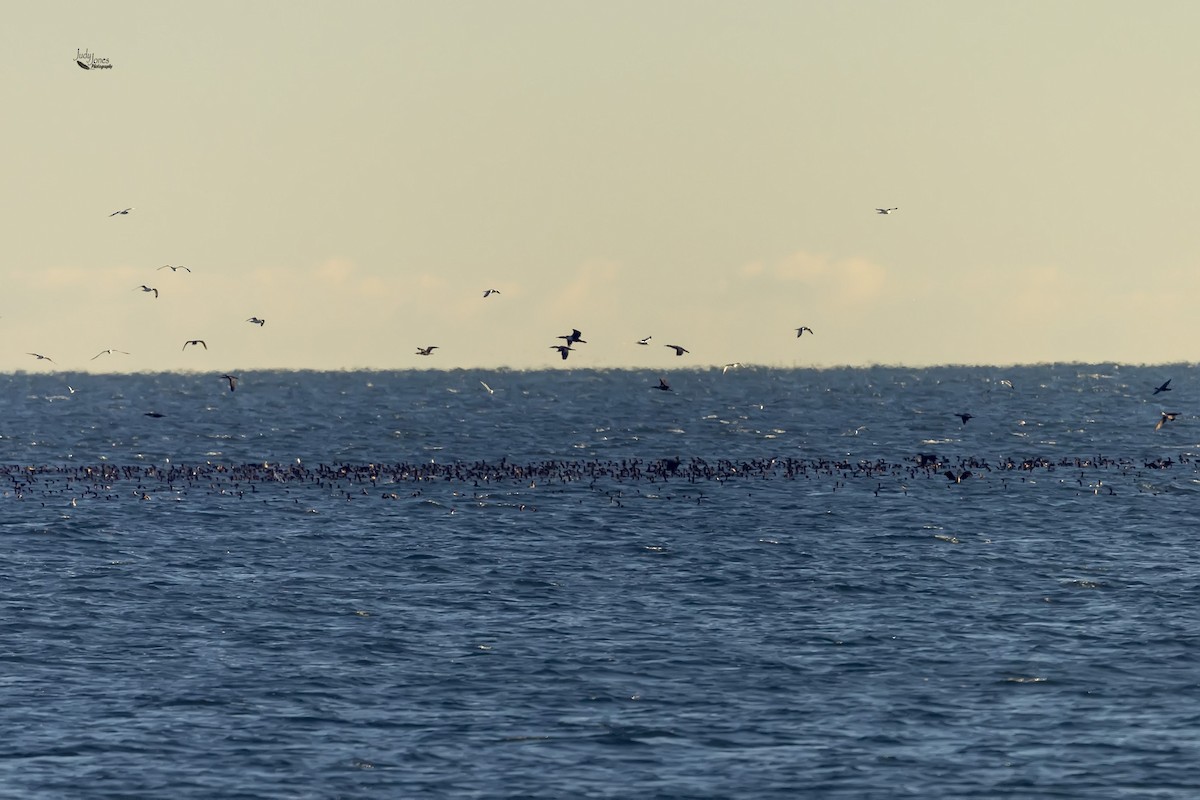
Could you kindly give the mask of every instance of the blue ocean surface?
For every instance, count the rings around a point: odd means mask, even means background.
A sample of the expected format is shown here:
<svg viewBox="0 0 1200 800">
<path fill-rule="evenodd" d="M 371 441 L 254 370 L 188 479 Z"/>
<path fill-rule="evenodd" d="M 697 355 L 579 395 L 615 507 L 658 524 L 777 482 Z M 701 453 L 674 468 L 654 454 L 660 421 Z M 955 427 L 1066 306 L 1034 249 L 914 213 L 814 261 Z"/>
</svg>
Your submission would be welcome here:
<svg viewBox="0 0 1200 800">
<path fill-rule="evenodd" d="M 30 798 L 1194 798 L 1200 796 L 1200 424 L 1196 368 L 1069 364 L 1020 367 L 675 370 L 663 375 L 638 370 L 578 371 L 243 372 L 235 393 L 218 374 L 5 375 L 0 429 L 0 604 L 0 796 Z"/>
</svg>

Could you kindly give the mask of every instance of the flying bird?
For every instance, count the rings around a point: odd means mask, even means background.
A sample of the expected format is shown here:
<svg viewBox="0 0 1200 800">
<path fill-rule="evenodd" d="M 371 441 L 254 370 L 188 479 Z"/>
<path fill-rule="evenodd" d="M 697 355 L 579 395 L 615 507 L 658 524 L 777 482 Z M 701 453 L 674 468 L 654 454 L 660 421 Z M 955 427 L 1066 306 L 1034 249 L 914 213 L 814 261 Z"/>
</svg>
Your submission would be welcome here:
<svg viewBox="0 0 1200 800">
<path fill-rule="evenodd" d="M 682 347 L 677 345 L 663 345 L 674 350 L 677 357 L 681 356 L 685 353 L 691 352 Z"/>
<path fill-rule="evenodd" d="M 734 362 L 723 365 L 722 372 L 724 375 L 729 370 L 738 368 L 742 366 L 739 362 Z"/>
<path fill-rule="evenodd" d="M 97 355 L 93 356 L 91 360 L 95 360 L 101 356 L 106 354 L 119 353 L 126 354 L 130 354 L 126 351 L 123 351 L 111 348 L 100 351 Z"/>
<path fill-rule="evenodd" d="M 814 333 L 812 329 L 806 326 L 803 326 L 796 329 L 797 334 L 797 338 L 801 338 L 805 331 L 811 334 Z"/>
<path fill-rule="evenodd" d="M 1163 384 L 1158 387 L 1154 389 L 1153 394 L 1156 395 L 1161 392 L 1171 391 L 1170 384 L 1172 379 L 1167 379 Z"/>
<path fill-rule="evenodd" d="M 116 211 L 110 214 L 110 217 L 120 215 L 126 215 L 133 210 L 133 206 L 122 210 Z"/>
<path fill-rule="evenodd" d="M 265 324 L 265 320 L 259 318 L 255 316 L 245 320 L 250 323 L 255 324 L 261 327 Z"/>
<path fill-rule="evenodd" d="M 649 340 L 653 337 L 651 336 L 647 336 L 637 341 L 636 344 L 646 346 L 649 344 Z"/>
<path fill-rule="evenodd" d="M 437 346 L 433 346 L 421 347 L 419 346 L 415 354 L 426 356 L 432 355 L 432 351 L 440 348 Z"/>
<path fill-rule="evenodd" d="M 190 268 L 181 265 L 177 266 L 168 265 L 164 265 L 156 269 L 161 272 L 161 269 L 165 269 L 169 268 L 174 272 L 182 269 L 189 273 L 191 272 Z"/>
<path fill-rule="evenodd" d="M 480 383 L 486 391 L 490 394 L 494 394 L 494 390 L 484 381 L 480 380 Z"/>
<path fill-rule="evenodd" d="M 569 345 L 564 345 L 550 346 L 550 349 L 555 349 L 559 351 L 563 360 L 567 360 L 569 352 L 573 352 L 573 350 Z M 557 337 L 560 338 L 565 338 L 563 337 Z"/>
<path fill-rule="evenodd" d="M 483 297 L 486 298 L 493 294 L 500 294 L 500 291 L 495 289 L 488 289 L 483 292 Z"/>
<path fill-rule="evenodd" d="M 962 420 L 962 424 L 964 425 L 971 419 L 975 417 L 969 413 L 962 413 L 954 415 L 957 416 Z"/>
<path fill-rule="evenodd" d="M 573 329 L 570 334 L 556 337 L 566 340 L 568 348 L 572 344 L 577 342 L 580 343 L 588 343 L 581 338 L 581 332 L 577 329 Z"/>
<path fill-rule="evenodd" d="M 159 297 L 159 293 L 157 289 L 146 285 L 141 285 L 139 288 L 144 292 L 153 292 L 156 299 Z"/>
<path fill-rule="evenodd" d="M 1162 411 L 1160 420 L 1156 424 L 1155 429 L 1156 431 L 1161 429 L 1168 421 L 1175 421 L 1180 412 L 1168 412 Z"/>
<path fill-rule="evenodd" d="M 950 471 L 943 472 L 947 479 L 955 483 L 960 483 L 972 476 L 972 471 L 964 471 L 956 475 L 956 474 Z"/>
<path fill-rule="evenodd" d="M 221 378 L 227 381 L 229 386 L 229 390 L 232 392 L 236 390 L 237 383 L 239 379 L 235 376 L 226 374 L 221 376 Z"/>
<path fill-rule="evenodd" d="M 876 213 L 883 215 L 888 215 L 892 212 L 899 209 L 895 207 L 890 208 L 876 208 Z"/>
<path fill-rule="evenodd" d="M 190 340 L 186 341 L 181 349 L 182 350 L 186 349 L 187 346 L 192 345 L 198 345 L 202 346 L 206 351 L 207 349 L 206 341 L 197 339 L 195 340 Z"/>
<path fill-rule="evenodd" d="M 655 388 L 664 391 L 671 391 L 671 388 L 669 384 L 665 379 L 660 377 L 659 380 L 658 385 L 653 388 Z"/>
<path fill-rule="evenodd" d="M 46 360 L 52 363 L 57 363 L 47 356 L 40 354 L 31 352 L 26 354 L 34 356 L 37 360 Z"/>
</svg>

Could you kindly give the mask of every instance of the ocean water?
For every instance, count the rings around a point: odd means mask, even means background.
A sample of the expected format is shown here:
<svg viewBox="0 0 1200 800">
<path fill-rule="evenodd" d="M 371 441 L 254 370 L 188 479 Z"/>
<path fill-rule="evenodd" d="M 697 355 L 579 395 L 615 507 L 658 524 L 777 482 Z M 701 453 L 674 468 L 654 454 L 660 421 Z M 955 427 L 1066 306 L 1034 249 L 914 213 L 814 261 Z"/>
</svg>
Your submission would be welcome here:
<svg viewBox="0 0 1200 800">
<path fill-rule="evenodd" d="M 646 371 L 243 373 L 236 393 L 211 374 L 0 376 L 0 530 L 6 553 L 0 568 L 0 796 L 30 798 L 797 798 L 1194 798 L 1200 795 L 1200 459 L 1195 367 L 1136 368 L 1109 364 L 990 368 L 671 371 L 666 392 Z M 1180 416 L 1155 430 L 1164 409 Z"/>
</svg>

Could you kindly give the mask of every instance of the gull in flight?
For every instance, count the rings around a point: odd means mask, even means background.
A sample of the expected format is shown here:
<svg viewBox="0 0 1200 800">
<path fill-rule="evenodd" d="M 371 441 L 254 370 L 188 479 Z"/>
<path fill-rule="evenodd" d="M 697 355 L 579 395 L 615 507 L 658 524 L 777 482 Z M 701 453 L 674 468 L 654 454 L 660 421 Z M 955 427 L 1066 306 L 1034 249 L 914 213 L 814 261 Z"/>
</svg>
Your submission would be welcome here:
<svg viewBox="0 0 1200 800">
<path fill-rule="evenodd" d="M 221 376 L 221 378 L 227 381 L 229 386 L 229 390 L 232 392 L 236 390 L 237 383 L 239 377 L 226 374 Z"/>
<path fill-rule="evenodd" d="M 669 344 L 664 346 L 675 350 L 675 354 L 677 357 L 681 356 L 685 353 L 691 352 L 682 347 L 677 345 L 671 345 Z"/>
<path fill-rule="evenodd" d="M 722 374 L 727 373 L 730 369 L 734 369 L 739 368 L 742 366 L 739 362 L 734 362 L 723 365 Z"/>
<path fill-rule="evenodd" d="M 255 316 L 246 320 L 247 322 L 261 326 L 265 325 L 265 320 L 259 318 Z"/>
<path fill-rule="evenodd" d="M 573 352 L 573 350 L 569 345 L 550 346 L 550 349 L 555 349 L 559 351 L 563 360 L 567 360 L 569 352 Z M 564 337 L 557 337 L 560 338 L 566 338 Z"/>
<path fill-rule="evenodd" d="M 483 297 L 486 298 L 493 294 L 500 294 L 500 291 L 495 289 L 488 289 L 483 292 Z"/>
<path fill-rule="evenodd" d="M 169 268 L 174 272 L 182 269 L 189 273 L 191 272 L 190 268 L 181 265 L 177 266 L 168 265 L 164 265 L 156 269 L 161 272 L 161 269 L 165 269 Z"/>
<path fill-rule="evenodd" d="M 647 336 L 637 341 L 636 344 L 641 345 L 648 345 L 650 340 L 653 336 Z"/>
<path fill-rule="evenodd" d="M 158 289 L 145 285 L 141 285 L 139 288 L 144 292 L 153 292 L 157 300 L 159 294 Z"/>
<path fill-rule="evenodd" d="M 110 214 L 110 217 L 120 215 L 126 215 L 133 210 L 133 206 L 122 210 L 116 211 Z"/>
<path fill-rule="evenodd" d="M 51 363 L 57 363 L 47 356 L 40 354 L 31 352 L 26 354 L 33 355 L 36 359 L 49 361 Z"/>
<path fill-rule="evenodd" d="M 186 349 L 187 346 L 192 345 L 198 345 L 202 346 L 206 351 L 207 349 L 206 341 L 197 339 L 195 340 L 190 340 L 186 341 L 181 349 L 182 350 Z"/>
<path fill-rule="evenodd" d="M 480 383 L 486 391 L 490 394 L 494 394 L 494 390 L 484 381 L 480 380 Z"/>
<path fill-rule="evenodd" d="M 797 338 L 801 337 L 805 332 L 812 334 L 814 333 L 812 329 L 806 326 L 803 326 L 796 329 L 797 334 Z"/>
<path fill-rule="evenodd" d="M 1158 387 L 1154 389 L 1153 394 L 1157 394 L 1161 392 L 1171 391 L 1169 384 L 1171 383 L 1171 379 L 1167 379 L 1163 384 Z"/>
<path fill-rule="evenodd" d="M 432 350 L 439 349 L 438 346 L 433 346 L 421 347 L 419 346 L 415 354 L 426 356 L 432 355 Z"/>
<path fill-rule="evenodd" d="M 126 354 L 130 354 L 126 351 L 122 351 L 117 349 L 109 348 L 102 351 L 95 356 L 93 356 L 91 360 L 95 360 L 101 356 L 106 354 L 119 353 Z"/>
<path fill-rule="evenodd" d="M 1167 412 L 1163 411 L 1160 418 L 1155 427 L 1155 431 L 1160 430 L 1168 421 L 1174 421 L 1180 412 Z"/>
<path fill-rule="evenodd" d="M 899 209 L 896 206 L 891 208 L 876 208 L 876 214 L 888 215 L 892 212 Z"/>
</svg>

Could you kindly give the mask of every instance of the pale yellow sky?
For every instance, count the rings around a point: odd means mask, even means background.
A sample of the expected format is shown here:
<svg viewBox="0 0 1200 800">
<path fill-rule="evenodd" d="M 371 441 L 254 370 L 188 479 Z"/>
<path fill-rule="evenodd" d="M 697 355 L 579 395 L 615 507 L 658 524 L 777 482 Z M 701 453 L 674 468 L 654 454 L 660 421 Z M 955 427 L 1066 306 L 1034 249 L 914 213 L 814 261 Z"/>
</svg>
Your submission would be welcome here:
<svg viewBox="0 0 1200 800">
<path fill-rule="evenodd" d="M 682 367 L 738 362 L 781 366 L 1106 361 L 1137 363 L 1195 361 L 1193 308 L 1200 293 L 1200 235 L 1192 221 L 1200 162 L 1200 56 L 1189 36 L 1200 26 L 1200 5 L 1189 2 L 609 2 L 127 2 L 15 4 L 6 10 L 0 94 L 5 120 L 0 370 L 48 370 L 27 352 L 49 354 L 61 370 L 235 370 L 261 368 Z M 550 347 L 574 327 L 588 340 L 564 363 Z M 73 61 L 82 48 L 111 60 L 113 70 L 84 72 Z M 209 351 L 180 347 L 194 337 L 208 341 Z M 665 343 L 692 351 L 677 359 Z"/>
</svg>

